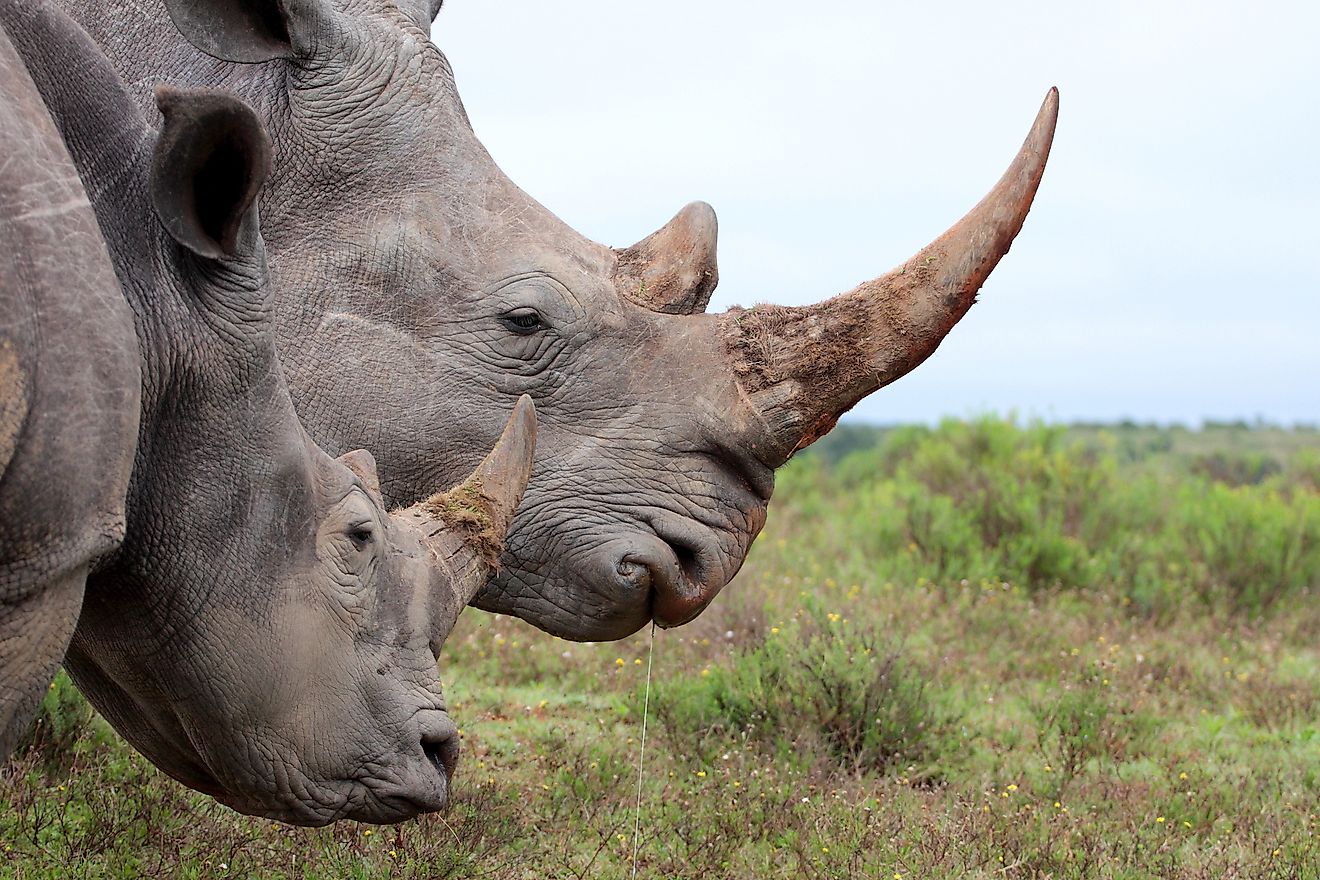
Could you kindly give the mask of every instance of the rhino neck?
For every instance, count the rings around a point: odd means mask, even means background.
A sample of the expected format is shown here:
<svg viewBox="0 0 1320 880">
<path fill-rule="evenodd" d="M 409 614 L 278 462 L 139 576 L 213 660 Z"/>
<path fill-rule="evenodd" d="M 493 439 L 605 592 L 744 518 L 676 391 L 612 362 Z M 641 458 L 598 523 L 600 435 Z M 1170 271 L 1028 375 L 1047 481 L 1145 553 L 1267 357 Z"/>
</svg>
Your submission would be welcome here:
<svg viewBox="0 0 1320 880">
<path fill-rule="evenodd" d="M 128 493 L 127 530 L 123 545 L 88 585 L 84 634 L 132 613 L 114 599 L 126 590 L 138 595 L 191 595 L 177 579 L 134 573 L 144 560 L 161 559 L 160 547 L 204 546 L 204 537 L 226 534 L 236 542 L 234 499 L 252 499 L 264 488 L 254 483 L 255 461 L 283 461 L 293 480 L 305 479 L 306 438 L 298 425 L 275 353 L 263 295 L 264 253 L 256 224 L 249 224 L 237 258 L 217 262 L 198 258 L 171 239 L 157 220 L 148 192 L 156 136 L 106 59 L 75 24 L 47 3 L 3 1 L 0 13 L 66 143 L 94 211 L 124 298 L 131 308 L 138 345 L 142 385 L 138 446 Z M 183 531 L 198 527 L 199 539 L 179 544 Z M 170 608 L 174 602 L 134 603 L 133 607 Z"/>
<path fill-rule="evenodd" d="M 264 252 L 255 228 L 250 231 L 241 258 L 223 263 L 195 259 L 171 240 L 159 224 L 149 197 L 149 177 L 156 135 L 108 59 L 75 21 L 45 0 L 3 0 L 0 15 L 64 139 L 97 218 L 123 294 L 133 311 L 143 369 L 143 431 L 149 430 L 149 415 L 172 393 L 170 388 L 184 382 L 193 394 L 233 394 L 234 388 L 272 371 L 273 345 L 260 345 L 258 333 L 245 340 L 232 326 L 213 326 L 230 317 L 215 301 L 227 289 L 244 289 L 236 302 L 252 298 L 251 291 L 264 281 Z M 236 356 L 231 350 L 236 340 L 245 341 Z"/>
</svg>

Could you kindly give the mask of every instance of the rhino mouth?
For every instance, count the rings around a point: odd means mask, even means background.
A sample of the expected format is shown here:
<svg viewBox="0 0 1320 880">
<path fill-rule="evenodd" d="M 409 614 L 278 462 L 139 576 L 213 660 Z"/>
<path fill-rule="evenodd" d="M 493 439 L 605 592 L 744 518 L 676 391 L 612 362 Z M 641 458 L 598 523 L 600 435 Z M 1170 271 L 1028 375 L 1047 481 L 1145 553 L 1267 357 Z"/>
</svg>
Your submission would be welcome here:
<svg viewBox="0 0 1320 880">
<path fill-rule="evenodd" d="M 725 585 L 718 545 L 705 527 L 668 512 L 649 513 L 645 518 L 654 535 L 641 535 L 634 548 L 621 556 L 619 570 L 629 570 L 639 585 L 645 589 L 650 605 L 650 618 L 661 628 L 672 628 L 688 622 L 699 615 Z"/>
<path fill-rule="evenodd" d="M 630 514 L 631 527 L 612 527 L 593 534 L 588 526 L 581 527 L 587 539 L 562 546 L 550 557 L 524 553 L 535 544 L 517 533 L 506 550 L 503 571 L 474 597 L 474 606 L 497 613 L 512 614 L 557 637 L 578 641 L 604 641 L 625 638 L 653 621 L 663 628 L 677 627 L 699 615 L 721 590 L 739 565 L 716 528 L 664 509 L 650 508 Z M 578 597 L 574 604 L 562 600 L 565 595 Z"/>
<path fill-rule="evenodd" d="M 415 736 L 411 748 L 395 740 L 392 748 L 382 743 L 383 751 L 374 759 L 361 759 L 364 770 L 347 777 L 336 773 L 325 775 L 292 759 L 278 759 L 261 767 L 243 768 L 242 777 L 258 784 L 223 785 L 208 774 L 211 783 L 204 790 L 237 812 L 313 828 L 344 819 L 380 824 L 393 824 L 448 807 L 460 752 L 458 729 L 446 711 L 423 710 L 404 736 Z M 201 778 L 190 778 L 186 783 L 200 788 Z"/>
</svg>

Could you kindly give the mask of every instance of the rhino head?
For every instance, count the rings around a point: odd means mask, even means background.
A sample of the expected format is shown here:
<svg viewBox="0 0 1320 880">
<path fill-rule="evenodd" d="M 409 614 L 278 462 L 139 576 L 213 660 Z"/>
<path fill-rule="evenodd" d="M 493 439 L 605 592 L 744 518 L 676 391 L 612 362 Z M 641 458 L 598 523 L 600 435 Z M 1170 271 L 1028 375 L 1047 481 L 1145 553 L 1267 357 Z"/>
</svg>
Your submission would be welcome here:
<svg viewBox="0 0 1320 880">
<path fill-rule="evenodd" d="M 822 434 L 861 397 L 898 378 L 928 357 L 964 312 L 1021 227 L 1043 172 L 1057 115 L 1057 93 L 1051 90 L 1018 156 L 990 194 L 944 235 L 894 271 L 815 306 L 703 313 L 717 280 L 715 215 L 707 205 L 691 204 L 655 234 L 628 248 L 613 249 L 585 239 L 516 187 L 492 161 L 469 126 L 449 65 L 424 30 L 435 10 L 423 2 L 320 0 L 166 1 L 174 21 L 192 44 L 221 60 L 267 63 L 241 68 L 201 58 L 160 32 L 140 42 L 170 74 L 225 83 L 249 96 L 278 134 L 275 170 L 263 207 L 278 297 L 279 344 L 297 407 L 312 434 L 329 448 L 371 447 L 381 462 L 385 497 L 409 504 L 472 457 L 498 430 L 497 414 L 518 394 L 535 398 L 542 425 L 535 471 L 508 541 L 502 572 L 474 600 L 478 607 L 519 616 L 560 637 L 597 640 L 623 637 L 652 620 L 671 627 L 695 617 L 737 572 L 765 519 L 776 467 Z M 122 68 L 140 76 L 157 63 L 108 30 Z"/>
<path fill-rule="evenodd" d="M 375 461 L 361 449 L 334 457 L 319 448 L 299 423 L 276 352 L 272 296 L 255 200 L 269 169 L 271 148 L 264 126 L 249 107 L 221 90 L 157 89 L 163 124 L 158 132 L 146 123 L 104 58 L 74 23 L 35 4 L 2 2 L 0 13 L 64 139 L 84 183 L 132 317 L 141 357 L 141 418 L 121 546 L 91 573 L 65 664 L 81 689 L 125 738 L 170 775 L 240 810 L 300 824 L 320 824 L 342 818 L 392 822 L 445 805 L 459 745 L 436 674 L 436 658 L 461 609 L 495 571 L 505 535 L 530 473 L 536 429 L 533 403 L 519 398 L 491 451 L 459 485 L 392 512 L 380 493 Z"/>
<path fill-rule="evenodd" d="M 128 248 L 112 241 L 111 251 L 145 339 L 143 434 L 128 499 L 128 534 L 114 562 L 94 575 L 66 663 L 77 682 L 124 736 L 169 774 L 239 810 L 304 825 L 343 818 L 391 822 L 445 806 L 459 744 L 436 674 L 438 654 L 460 611 L 495 571 L 505 535 L 530 473 L 535 432 L 534 407 L 521 397 L 490 454 L 462 484 L 391 512 L 381 495 L 375 460 L 361 449 L 333 458 L 314 443 L 297 419 L 276 353 L 263 249 L 253 202 L 270 162 L 264 128 L 248 107 L 223 92 L 157 90 L 165 123 L 154 145 L 147 186 L 158 223 Z M 92 199 L 106 229 L 126 227 L 143 203 L 128 193 Z"/>
</svg>

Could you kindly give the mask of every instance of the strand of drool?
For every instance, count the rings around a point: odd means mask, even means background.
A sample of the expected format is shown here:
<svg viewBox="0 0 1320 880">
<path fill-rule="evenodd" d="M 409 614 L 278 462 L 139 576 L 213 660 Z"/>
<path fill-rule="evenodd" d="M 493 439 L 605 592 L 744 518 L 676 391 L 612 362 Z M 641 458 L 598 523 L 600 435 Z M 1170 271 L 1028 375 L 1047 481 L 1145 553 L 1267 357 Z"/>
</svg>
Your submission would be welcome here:
<svg viewBox="0 0 1320 880">
<path fill-rule="evenodd" d="M 651 675 L 655 641 L 655 623 L 652 622 L 648 655 L 641 737 L 640 742 L 637 790 L 634 833 L 632 867 L 632 875 L 633 880 L 637 877 L 638 857 L 640 842 L 640 814 L 642 801 L 643 773 L 646 742 L 647 722 L 649 710 L 649 699 L 651 688 Z"/>
</svg>

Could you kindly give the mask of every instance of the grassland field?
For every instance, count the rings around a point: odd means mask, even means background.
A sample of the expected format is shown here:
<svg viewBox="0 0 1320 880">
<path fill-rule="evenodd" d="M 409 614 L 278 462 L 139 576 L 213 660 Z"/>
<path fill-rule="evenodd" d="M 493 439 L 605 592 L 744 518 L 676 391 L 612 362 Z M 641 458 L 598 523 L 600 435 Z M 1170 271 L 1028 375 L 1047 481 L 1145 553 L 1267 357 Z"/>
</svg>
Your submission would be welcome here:
<svg viewBox="0 0 1320 880">
<path fill-rule="evenodd" d="M 1320 431 L 1234 424 L 1182 430 L 1134 425 L 1051 427 L 987 418 L 884 430 L 845 427 L 782 470 L 768 525 L 738 579 L 690 626 L 606 644 L 563 643 L 514 620 L 467 610 L 446 647 L 440 670 L 464 744 L 451 810 L 390 828 L 349 823 L 307 830 L 240 816 L 169 780 L 124 744 L 61 675 L 25 745 L 0 774 L 0 876 L 21 878 L 236 877 L 309 878 L 625 878 L 631 876 L 647 660 L 653 660 L 636 870 L 640 878 L 1320 878 Z"/>
</svg>

